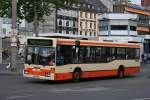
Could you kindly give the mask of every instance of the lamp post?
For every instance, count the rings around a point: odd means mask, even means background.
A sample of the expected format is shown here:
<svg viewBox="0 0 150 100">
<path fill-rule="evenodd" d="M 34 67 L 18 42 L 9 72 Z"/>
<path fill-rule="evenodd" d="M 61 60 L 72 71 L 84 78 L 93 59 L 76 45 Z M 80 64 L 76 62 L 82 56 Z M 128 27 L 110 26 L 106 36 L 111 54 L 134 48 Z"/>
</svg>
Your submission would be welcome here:
<svg viewBox="0 0 150 100">
<path fill-rule="evenodd" d="M 16 64 L 17 66 L 16 62 L 17 56 L 17 33 L 16 24 L 17 10 L 16 12 L 17 8 L 17 1 L 16 0 L 12 0 L 12 28 L 11 41 L 11 70 L 16 70 L 17 69 Z"/>
<path fill-rule="evenodd" d="M 0 36 L 0 65 L 2 62 L 2 37 Z M 0 20 L 0 35 L 4 35 L 3 34 L 2 27 L 3 21 L 1 17 Z"/>
</svg>

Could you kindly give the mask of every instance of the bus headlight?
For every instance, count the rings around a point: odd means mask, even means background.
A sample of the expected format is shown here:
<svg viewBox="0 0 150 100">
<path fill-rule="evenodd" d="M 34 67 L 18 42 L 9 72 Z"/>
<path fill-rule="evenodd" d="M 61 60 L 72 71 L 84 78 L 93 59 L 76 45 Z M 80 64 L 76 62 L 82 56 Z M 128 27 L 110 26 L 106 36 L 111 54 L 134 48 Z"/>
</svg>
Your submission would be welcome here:
<svg viewBox="0 0 150 100">
<path fill-rule="evenodd" d="M 29 71 L 28 70 L 24 70 L 24 74 L 29 74 Z"/>
<path fill-rule="evenodd" d="M 51 73 L 49 72 L 45 72 L 45 76 L 47 77 L 51 77 Z"/>
</svg>

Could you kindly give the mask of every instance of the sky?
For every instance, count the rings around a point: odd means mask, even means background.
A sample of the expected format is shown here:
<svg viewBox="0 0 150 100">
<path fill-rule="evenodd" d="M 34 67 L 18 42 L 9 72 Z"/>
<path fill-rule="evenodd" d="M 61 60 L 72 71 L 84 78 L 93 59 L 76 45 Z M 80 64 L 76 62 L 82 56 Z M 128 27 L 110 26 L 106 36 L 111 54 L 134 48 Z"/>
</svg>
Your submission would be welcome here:
<svg viewBox="0 0 150 100">
<path fill-rule="evenodd" d="M 141 5 L 141 0 L 131 0 L 132 2 L 136 4 Z"/>
</svg>

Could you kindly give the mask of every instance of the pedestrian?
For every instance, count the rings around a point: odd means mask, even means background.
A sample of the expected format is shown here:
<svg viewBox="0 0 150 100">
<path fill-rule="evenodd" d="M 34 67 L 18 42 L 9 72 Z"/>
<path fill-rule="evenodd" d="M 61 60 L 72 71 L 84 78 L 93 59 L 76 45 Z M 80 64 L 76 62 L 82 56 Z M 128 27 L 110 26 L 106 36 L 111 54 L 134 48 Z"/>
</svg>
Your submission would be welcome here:
<svg viewBox="0 0 150 100">
<path fill-rule="evenodd" d="M 147 64 L 147 55 L 148 54 L 144 53 L 144 59 L 143 57 L 144 63 L 145 64 Z"/>
<path fill-rule="evenodd" d="M 143 65 L 144 63 L 144 54 L 141 55 L 142 61 L 141 61 Z"/>
<path fill-rule="evenodd" d="M 150 53 L 147 53 L 147 60 L 149 64 L 150 62 Z"/>
</svg>

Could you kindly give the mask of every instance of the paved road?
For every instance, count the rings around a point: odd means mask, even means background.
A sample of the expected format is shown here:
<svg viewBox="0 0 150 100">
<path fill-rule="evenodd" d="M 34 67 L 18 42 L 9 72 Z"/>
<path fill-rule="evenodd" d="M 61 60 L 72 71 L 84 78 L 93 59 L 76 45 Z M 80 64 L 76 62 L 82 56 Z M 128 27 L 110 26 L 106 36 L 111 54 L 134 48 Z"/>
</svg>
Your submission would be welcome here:
<svg viewBox="0 0 150 100">
<path fill-rule="evenodd" d="M 150 100 L 150 78 L 146 78 L 150 75 L 150 66 L 145 66 L 147 67 L 142 67 L 142 70 L 140 74 L 127 77 L 123 79 L 117 79 L 116 77 L 102 78 L 95 79 L 89 80 L 85 80 L 81 82 L 77 83 L 69 82 L 71 81 L 63 82 L 55 82 L 39 80 L 34 80 L 21 77 L 23 76 L 17 75 L 0 75 L 0 100 L 47 100 L 45 99 L 52 100 Z"/>
</svg>

